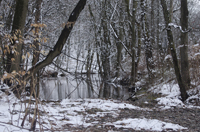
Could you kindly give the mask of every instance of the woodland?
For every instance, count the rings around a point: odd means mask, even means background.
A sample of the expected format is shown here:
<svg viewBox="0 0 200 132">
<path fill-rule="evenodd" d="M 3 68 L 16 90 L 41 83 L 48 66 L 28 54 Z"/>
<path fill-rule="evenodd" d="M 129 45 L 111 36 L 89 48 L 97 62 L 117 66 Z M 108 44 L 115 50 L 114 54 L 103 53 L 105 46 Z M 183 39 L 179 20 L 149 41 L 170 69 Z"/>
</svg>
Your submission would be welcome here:
<svg viewBox="0 0 200 132">
<path fill-rule="evenodd" d="M 200 73 L 200 41 L 199 37 L 200 33 L 200 7 L 200 2 L 197 0 L 87 0 L 5 0 L 0 0 L 0 63 L 1 91 L 8 95 L 13 94 L 20 100 L 26 96 L 32 97 L 36 100 L 40 100 L 40 82 L 44 77 L 74 76 L 74 78 L 85 79 L 91 78 L 91 75 L 97 74 L 102 82 L 101 89 L 105 95 L 104 98 L 111 98 L 106 94 L 109 90 L 110 84 L 129 89 L 130 95 L 127 100 L 133 101 L 137 100 L 133 95 L 137 94 L 137 91 L 144 90 L 148 91 L 151 87 L 172 82 L 177 86 L 180 93 L 178 99 L 183 103 L 187 102 L 190 97 L 196 95 L 197 97 L 192 99 L 198 105 L 200 105 L 199 101 Z M 35 130 L 37 117 L 32 121 L 30 130 Z M 27 108 L 21 126 L 23 126 L 28 114 Z M 34 117 L 37 116 L 37 110 L 35 109 Z M 5 84 L 9 88 L 4 88 Z"/>
</svg>

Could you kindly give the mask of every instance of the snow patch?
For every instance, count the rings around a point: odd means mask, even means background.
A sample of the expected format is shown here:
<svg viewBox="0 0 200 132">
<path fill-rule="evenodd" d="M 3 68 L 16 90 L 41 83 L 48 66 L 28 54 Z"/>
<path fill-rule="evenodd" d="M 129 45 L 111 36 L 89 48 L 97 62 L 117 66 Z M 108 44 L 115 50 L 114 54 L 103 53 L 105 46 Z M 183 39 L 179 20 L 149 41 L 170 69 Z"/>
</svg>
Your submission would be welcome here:
<svg viewBox="0 0 200 132">
<path fill-rule="evenodd" d="M 164 122 L 154 119 L 148 119 L 144 118 L 142 119 L 136 118 L 132 119 L 130 118 L 128 119 L 124 119 L 120 121 L 114 122 L 113 123 L 115 127 L 120 128 L 131 128 L 135 130 L 145 130 L 158 131 L 169 130 L 167 129 L 173 130 L 177 130 L 188 129 L 177 124 L 168 123 Z"/>
<path fill-rule="evenodd" d="M 186 107 L 184 103 L 179 99 L 180 94 L 180 90 L 178 84 L 172 84 L 168 83 L 166 84 L 162 84 L 155 87 L 149 90 L 153 92 L 153 93 L 160 94 L 164 97 L 162 97 L 155 99 L 158 101 L 158 105 L 160 105 L 160 108 L 165 109 L 170 109 L 172 107 Z"/>
</svg>

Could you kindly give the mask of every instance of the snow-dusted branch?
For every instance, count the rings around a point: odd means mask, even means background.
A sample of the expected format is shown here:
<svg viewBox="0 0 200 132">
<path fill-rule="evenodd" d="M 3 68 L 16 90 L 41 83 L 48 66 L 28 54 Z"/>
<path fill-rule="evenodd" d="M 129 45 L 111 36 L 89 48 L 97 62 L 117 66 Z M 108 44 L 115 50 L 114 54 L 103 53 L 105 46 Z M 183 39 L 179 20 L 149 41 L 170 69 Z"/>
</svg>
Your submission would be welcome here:
<svg viewBox="0 0 200 132">
<path fill-rule="evenodd" d="M 186 33 L 190 31 L 189 30 L 185 31 L 182 30 L 182 27 L 177 25 L 173 23 L 170 23 L 169 22 L 168 27 L 172 27 L 180 29 L 180 30 L 182 33 Z"/>
<path fill-rule="evenodd" d="M 115 38 L 120 42 L 128 54 L 132 57 L 132 55 L 129 51 L 125 44 L 120 40 L 116 32 L 110 23 L 110 28 L 111 28 Z"/>
</svg>

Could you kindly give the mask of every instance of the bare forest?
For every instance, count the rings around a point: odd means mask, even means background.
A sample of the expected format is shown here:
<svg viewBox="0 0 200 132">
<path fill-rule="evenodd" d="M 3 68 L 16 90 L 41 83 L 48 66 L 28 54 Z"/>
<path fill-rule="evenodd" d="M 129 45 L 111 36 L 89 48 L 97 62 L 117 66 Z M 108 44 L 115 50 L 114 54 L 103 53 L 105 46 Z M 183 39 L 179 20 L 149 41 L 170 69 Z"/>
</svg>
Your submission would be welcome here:
<svg viewBox="0 0 200 132">
<path fill-rule="evenodd" d="M 13 104 L 21 104 L 19 108 L 8 109 L 12 119 L 8 121 L 0 120 L 0 127 L 6 131 L 13 131 L 20 128 L 20 131 L 59 131 L 127 131 L 131 131 L 135 130 L 142 131 L 166 131 L 170 130 L 179 131 L 199 131 L 198 122 L 194 123 L 191 121 L 192 126 L 180 123 L 170 118 L 170 123 L 180 124 L 180 127 L 165 128 L 153 127 L 140 128 L 136 127 L 126 128 L 126 123 L 120 127 L 114 124 L 110 125 L 101 124 L 100 117 L 95 117 L 98 125 L 88 125 L 92 119 L 89 120 L 84 116 L 104 111 L 104 109 L 94 106 L 81 113 L 86 124 L 79 125 L 75 127 L 72 122 L 64 124 L 63 122 L 72 120 L 73 118 L 59 120 L 59 118 L 48 120 L 44 117 L 50 114 L 49 118 L 56 114 L 51 114 L 42 108 L 52 104 L 52 110 L 55 107 L 62 109 L 58 113 L 63 114 L 64 108 L 63 102 L 69 105 L 66 101 L 75 101 L 93 103 L 93 99 L 108 100 L 115 100 L 120 108 L 121 113 L 127 113 L 123 116 L 134 115 L 134 111 L 150 111 L 159 108 L 160 116 L 164 116 L 160 106 L 167 106 L 167 103 L 161 103 L 164 97 L 172 102 L 180 102 L 166 110 L 180 108 L 174 112 L 181 110 L 186 112 L 194 110 L 196 117 L 200 117 L 200 38 L 200 2 L 197 0 L 0 0 L 0 64 L 1 92 L 0 96 L 1 100 L 13 97 L 18 103 L 10 101 L 8 106 L 14 106 Z M 106 120 L 113 123 L 118 118 L 125 119 L 119 112 L 117 118 L 108 119 L 105 115 Z M 125 101 L 128 108 L 121 108 L 119 101 L 121 102 Z M 133 109 L 128 107 L 129 104 L 135 106 L 141 107 L 141 109 Z M 171 113 L 177 116 L 176 120 L 181 120 L 182 115 Z M 53 120 L 58 120 L 63 123 L 61 126 Z M 143 116 L 146 118 L 151 117 L 154 113 Z M 19 116 L 14 118 L 13 110 Z M 76 102 L 69 108 L 77 106 Z M 153 121 L 145 123 L 150 125 Z M 73 112 L 79 111 L 78 108 Z M 154 119 L 161 119 L 157 117 Z M 12 127 L 8 126 L 9 123 Z"/>
</svg>

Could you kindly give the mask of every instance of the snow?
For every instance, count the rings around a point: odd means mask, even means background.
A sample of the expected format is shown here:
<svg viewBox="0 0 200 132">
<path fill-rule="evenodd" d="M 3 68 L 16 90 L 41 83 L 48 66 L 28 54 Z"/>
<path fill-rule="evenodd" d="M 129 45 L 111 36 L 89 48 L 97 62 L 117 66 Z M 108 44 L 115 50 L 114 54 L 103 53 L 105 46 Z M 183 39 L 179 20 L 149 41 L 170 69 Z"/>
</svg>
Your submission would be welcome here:
<svg viewBox="0 0 200 132">
<path fill-rule="evenodd" d="M 183 127 L 182 126 L 170 123 L 163 122 L 156 119 L 147 119 L 145 118 L 141 119 L 137 118 L 133 119 L 129 118 L 130 119 L 124 119 L 120 121 L 114 122 L 115 127 L 120 128 L 122 127 L 127 128 L 133 128 L 135 130 L 145 130 L 143 129 L 147 130 L 156 131 L 161 131 L 173 128 L 173 130 L 176 130 L 187 129 Z"/>
<path fill-rule="evenodd" d="M 175 28 L 179 28 L 182 33 L 184 33 L 188 31 L 183 31 L 181 26 L 177 25 L 173 23 L 170 23 L 167 25 Z"/>
<path fill-rule="evenodd" d="M 154 109 L 158 109 L 162 110 L 169 109 L 176 107 L 185 108 L 195 108 L 191 105 L 187 105 L 180 101 L 180 93 L 178 85 L 175 83 L 163 83 L 151 88 L 149 91 L 158 94 L 163 95 L 157 99 L 157 106 L 154 108 L 142 108 L 128 103 L 128 102 L 117 100 L 107 99 L 65 99 L 60 102 L 49 102 L 51 103 L 43 102 L 45 103 L 40 102 L 38 105 L 38 109 L 43 113 L 40 117 L 40 122 L 43 122 L 42 125 L 37 124 L 36 127 L 38 131 L 40 128 L 51 130 L 52 128 L 56 130 L 62 130 L 64 125 L 69 125 L 73 127 L 81 126 L 86 128 L 94 126 L 99 124 L 101 122 L 96 118 L 103 118 L 108 115 L 111 115 L 112 117 L 117 119 L 119 113 L 122 109 L 126 109 L 139 110 L 144 112 L 153 111 Z M 2 92 L 0 92 L 0 129 L 3 131 L 20 131 L 24 132 L 29 131 L 31 124 L 29 121 L 29 117 L 33 117 L 33 113 L 28 115 L 23 128 L 20 126 L 23 118 L 25 109 L 29 104 L 21 103 L 21 101 L 26 100 L 30 99 L 27 96 L 20 101 L 12 94 L 9 96 Z M 148 119 L 144 117 L 136 118 L 129 118 L 119 119 L 113 122 L 106 122 L 102 125 L 110 125 L 116 128 L 122 128 L 126 129 L 130 128 L 136 130 L 159 131 L 172 130 L 174 131 L 188 129 L 175 123 L 165 122 L 155 119 Z M 192 96 L 189 98 L 199 98 L 199 96 Z M 32 104 L 31 107 L 34 111 L 35 104 Z M 145 104 L 149 104 L 146 100 Z M 90 122 L 88 121 L 93 120 Z"/>
<path fill-rule="evenodd" d="M 164 59 L 165 61 L 168 60 L 172 60 L 172 56 L 168 54 Z"/>
<path fill-rule="evenodd" d="M 84 108 L 82 107 L 90 109 L 92 108 L 96 108 L 101 109 L 105 111 L 115 110 L 127 108 L 132 109 L 144 110 L 141 108 L 136 106 L 130 105 L 132 104 L 123 103 L 119 103 L 119 101 L 114 100 L 110 100 L 94 99 L 84 99 L 84 102 L 81 102 L 81 101 L 83 100 L 78 99 L 80 100 L 76 100 L 79 101 L 82 103 L 79 103 L 79 106 L 83 106 L 78 110 L 82 111 L 80 110 Z M 71 101 L 72 101 L 72 104 L 74 104 L 74 102 L 75 101 L 71 100 L 66 99 L 62 101 L 61 104 L 62 105 L 69 105 Z M 76 109 L 78 109 L 77 107 Z"/>
<path fill-rule="evenodd" d="M 200 53 L 195 53 L 194 57 L 195 56 L 199 56 L 200 54 Z"/>
<path fill-rule="evenodd" d="M 155 87 L 149 90 L 152 91 L 154 93 L 161 94 L 162 96 L 162 97 L 155 99 L 158 101 L 158 105 L 160 105 L 160 108 L 165 109 L 169 109 L 173 107 L 186 107 L 184 103 L 178 98 L 180 98 L 179 95 L 180 97 L 180 92 L 178 84 L 173 84 L 167 83 L 169 84 L 160 84 L 160 85 Z"/>
<path fill-rule="evenodd" d="M 184 103 L 179 99 L 181 98 L 180 95 L 180 90 L 178 84 L 171 83 L 167 83 L 165 84 L 161 84 L 157 86 L 150 89 L 149 91 L 150 91 L 157 94 L 161 94 L 163 96 L 161 97 L 156 99 L 158 102 L 159 108 L 164 109 L 162 110 L 168 109 L 175 108 L 173 107 L 186 108 L 196 108 L 200 109 L 200 107 L 198 106 L 194 106 L 189 103 L 188 100 L 197 99 L 199 99 L 200 96 L 195 94 L 194 93 L 195 89 L 192 89 L 194 90 L 187 92 L 192 94 L 188 94 L 191 96 L 186 101 L 186 103 Z M 198 88 L 195 90 L 199 91 Z M 196 91 L 195 93 L 197 93 Z"/>
<path fill-rule="evenodd" d="M 170 97 L 174 98 L 172 97 L 176 97 L 180 95 L 180 91 L 178 85 L 179 84 L 162 84 L 158 86 L 155 87 L 157 88 L 150 89 L 155 93 L 165 95 L 165 96 L 170 98 Z"/>
<path fill-rule="evenodd" d="M 39 110 L 47 114 L 42 114 L 40 117 L 40 121 L 43 122 L 42 127 L 52 129 L 50 128 L 58 129 L 62 129 L 62 126 L 69 124 L 74 127 L 82 126 L 87 127 L 93 126 L 98 124 L 100 122 L 97 120 L 92 121 L 94 122 L 88 123 L 88 121 L 92 119 L 96 119 L 97 116 L 102 118 L 109 114 L 114 118 L 118 117 L 118 113 L 119 113 L 121 109 L 125 109 L 125 108 L 138 110 L 143 111 L 151 111 L 151 109 L 146 108 L 142 108 L 133 105 L 126 102 L 116 100 L 94 99 L 65 99 L 60 102 L 54 103 L 56 102 L 39 104 L 38 105 Z M 14 95 L 8 96 L 1 92 L 0 95 L 1 99 L 0 100 L 0 110 L 1 108 L 0 117 L 0 129 L 4 131 L 20 131 L 24 132 L 28 131 L 30 127 L 30 123 L 28 121 L 28 116 L 23 129 L 20 125 L 24 116 L 24 112 L 20 113 L 19 111 L 25 111 L 25 104 L 20 102 Z M 178 130 L 187 129 L 179 125 L 160 121 L 156 119 L 138 118 L 129 118 L 125 119 L 122 119 L 115 122 L 105 122 L 104 125 L 113 125 L 117 128 L 131 128 L 135 130 L 162 131 L 168 129 L 174 130 Z M 175 85 L 171 90 L 173 94 L 169 94 L 169 91 L 167 91 L 168 86 L 163 84 L 164 89 L 159 92 L 163 93 L 167 93 L 170 95 L 166 97 L 158 99 L 160 103 L 165 105 L 169 107 L 169 106 L 176 105 L 177 100 L 173 101 L 169 99 L 173 96 L 178 94 L 177 90 Z M 86 112 L 92 109 L 96 109 L 97 111 L 96 113 L 90 112 Z M 36 127 L 39 131 L 40 127 L 37 123 Z M 30 107 L 34 108 L 35 104 Z M 156 93 L 157 90 L 154 89 Z M 26 103 L 26 107 L 28 106 Z M 27 99 L 29 98 L 24 98 Z"/>
<path fill-rule="evenodd" d="M 2 123 L 1 121 L 0 124 L 0 130 L 3 132 L 10 132 L 14 131 L 19 132 L 29 132 L 29 130 L 23 129 L 20 128 L 12 125 Z"/>
<path fill-rule="evenodd" d="M 162 97 L 163 98 L 158 98 L 157 100 L 159 105 L 161 105 L 161 107 L 159 108 L 166 109 L 170 109 L 172 107 L 185 107 L 185 106 L 181 100 L 176 98 Z"/>
</svg>

